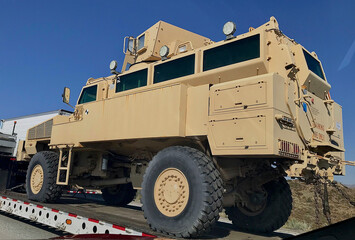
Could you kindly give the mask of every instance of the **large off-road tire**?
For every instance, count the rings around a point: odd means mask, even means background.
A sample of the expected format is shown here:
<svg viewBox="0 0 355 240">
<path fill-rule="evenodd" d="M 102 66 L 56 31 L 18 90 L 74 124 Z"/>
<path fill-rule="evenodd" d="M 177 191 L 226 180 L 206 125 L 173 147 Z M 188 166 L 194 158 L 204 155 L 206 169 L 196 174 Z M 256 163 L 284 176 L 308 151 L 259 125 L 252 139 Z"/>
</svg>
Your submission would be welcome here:
<svg viewBox="0 0 355 240">
<path fill-rule="evenodd" d="M 27 170 L 26 181 L 26 188 L 28 199 L 41 202 L 54 202 L 58 200 L 61 196 L 62 192 L 62 186 L 57 185 L 56 182 L 58 166 L 59 157 L 57 153 L 49 151 L 44 151 L 38 153 L 34 155 L 30 162 Z"/>
<path fill-rule="evenodd" d="M 289 186 L 285 178 L 281 177 L 282 178 L 267 183 L 263 186 L 267 194 L 266 202 L 262 211 L 257 213 L 258 214 L 252 213 L 248 214 L 246 210 L 242 209 L 242 207 L 235 206 L 226 208 L 226 213 L 228 217 L 238 229 L 244 230 L 252 232 L 262 232 L 264 233 L 271 232 L 278 229 L 284 225 L 288 219 L 291 213 L 292 207 L 292 194 Z"/>
<path fill-rule="evenodd" d="M 153 230 L 178 237 L 193 237 L 207 233 L 219 218 L 219 213 L 223 208 L 222 204 L 223 186 L 220 174 L 209 157 L 203 153 L 193 148 L 179 146 L 175 146 L 164 149 L 157 154 L 150 163 L 143 178 L 142 189 L 142 199 L 144 215 Z"/>
<path fill-rule="evenodd" d="M 132 183 L 128 183 L 126 184 L 122 184 L 112 187 L 108 187 L 101 190 L 102 192 L 102 196 L 106 203 L 117 206 L 124 206 L 130 203 L 134 198 L 136 194 L 136 190 L 134 189 L 133 188 Z"/>
</svg>

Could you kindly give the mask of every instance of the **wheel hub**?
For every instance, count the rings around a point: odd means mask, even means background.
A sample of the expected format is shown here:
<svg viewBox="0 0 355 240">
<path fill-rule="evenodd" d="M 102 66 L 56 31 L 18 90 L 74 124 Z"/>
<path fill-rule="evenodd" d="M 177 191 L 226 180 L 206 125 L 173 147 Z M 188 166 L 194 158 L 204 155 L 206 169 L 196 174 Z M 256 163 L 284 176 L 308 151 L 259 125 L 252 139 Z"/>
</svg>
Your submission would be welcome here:
<svg viewBox="0 0 355 240">
<path fill-rule="evenodd" d="M 267 202 L 267 193 L 265 189 L 261 189 L 258 191 L 251 191 L 247 193 L 247 197 L 244 201 L 237 203 L 238 208 L 245 214 L 249 216 L 255 216 L 261 213 L 265 209 Z"/>
<path fill-rule="evenodd" d="M 175 168 L 168 168 L 161 173 L 158 177 L 155 183 L 154 190 L 154 197 L 155 203 L 160 212 L 165 215 L 169 217 L 174 217 L 180 214 L 185 208 L 188 202 L 189 196 L 189 187 L 188 182 L 184 174 L 179 170 Z"/>
<path fill-rule="evenodd" d="M 44 174 L 43 169 L 41 165 L 37 164 L 33 169 L 31 175 L 30 182 L 31 182 L 30 186 L 33 193 L 35 194 L 39 193 L 42 188 L 43 184 Z"/>
</svg>

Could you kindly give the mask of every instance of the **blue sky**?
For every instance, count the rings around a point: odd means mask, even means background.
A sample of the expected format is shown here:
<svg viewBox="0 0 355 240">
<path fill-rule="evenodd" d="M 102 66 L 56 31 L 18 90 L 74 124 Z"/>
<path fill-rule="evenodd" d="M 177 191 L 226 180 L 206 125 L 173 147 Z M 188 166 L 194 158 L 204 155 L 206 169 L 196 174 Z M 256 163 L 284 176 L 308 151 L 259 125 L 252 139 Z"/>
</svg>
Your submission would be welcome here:
<svg viewBox="0 0 355 240">
<path fill-rule="evenodd" d="M 71 102 L 74 104 L 82 86 L 86 83 L 86 79 L 110 75 L 109 64 L 112 59 L 117 59 L 120 65 L 123 60 L 122 46 L 124 36 L 136 36 L 158 21 L 162 20 L 218 41 L 223 39 L 222 26 L 227 21 L 236 21 L 238 34 L 246 32 L 250 26 L 256 27 L 268 21 L 271 15 L 276 17 L 283 32 L 311 51 L 315 51 L 322 62 L 328 80 L 332 87 L 331 92 L 332 97 L 343 106 L 343 114 L 346 155 L 346 160 L 355 160 L 355 123 L 355 105 L 354 101 L 355 77 L 353 73 L 355 65 L 354 55 L 355 51 L 355 1 L 349 1 L 243 1 L 139 1 L 68 1 L 14 1 L 0 0 L 0 118 L 2 119 L 63 108 L 67 108 L 61 101 L 61 95 L 64 85 L 72 89 Z M 349 184 L 355 184 L 355 167 L 347 167 L 347 176 L 337 179 Z"/>
</svg>

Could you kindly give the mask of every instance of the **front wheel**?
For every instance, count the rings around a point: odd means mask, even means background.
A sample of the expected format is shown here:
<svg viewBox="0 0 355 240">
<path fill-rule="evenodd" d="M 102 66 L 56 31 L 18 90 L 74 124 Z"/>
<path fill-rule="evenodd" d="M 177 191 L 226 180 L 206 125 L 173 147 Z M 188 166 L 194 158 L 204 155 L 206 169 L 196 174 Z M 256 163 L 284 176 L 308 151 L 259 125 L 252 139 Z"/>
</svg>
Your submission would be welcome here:
<svg viewBox="0 0 355 240">
<path fill-rule="evenodd" d="M 157 154 L 150 163 L 143 178 L 142 189 L 142 199 L 144 215 L 153 230 L 178 237 L 194 237 L 209 231 L 219 217 L 219 213 L 222 209 L 222 200 L 223 188 L 220 174 L 214 165 L 211 159 L 203 153 L 195 149 L 187 147 L 174 146 L 164 149 Z"/>
<path fill-rule="evenodd" d="M 267 183 L 263 185 L 263 192 L 265 192 L 266 196 L 264 201 L 254 201 L 257 199 L 262 199 L 261 193 L 254 193 L 250 194 L 250 199 L 259 204 L 257 205 L 254 204 L 252 208 L 245 205 L 238 204 L 233 207 L 229 207 L 225 209 L 228 217 L 238 229 L 254 232 L 271 232 L 278 229 L 284 225 L 291 213 L 292 207 L 292 194 L 289 186 L 285 178 L 281 177 L 281 178 Z"/>
<path fill-rule="evenodd" d="M 57 153 L 49 151 L 44 151 L 38 153 L 34 155 L 30 162 L 27 170 L 26 179 L 26 188 L 28 199 L 41 202 L 54 202 L 58 200 L 61 196 L 62 192 L 62 186 L 57 185 L 56 182 L 58 166 L 59 157 Z"/>
</svg>

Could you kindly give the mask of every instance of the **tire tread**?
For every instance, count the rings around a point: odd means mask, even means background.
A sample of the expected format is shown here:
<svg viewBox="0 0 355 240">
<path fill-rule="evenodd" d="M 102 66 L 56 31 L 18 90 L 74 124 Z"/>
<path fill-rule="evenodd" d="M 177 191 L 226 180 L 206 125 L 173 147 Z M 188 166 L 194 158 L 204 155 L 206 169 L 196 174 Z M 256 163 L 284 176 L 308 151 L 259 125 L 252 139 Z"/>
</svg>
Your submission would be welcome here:
<svg viewBox="0 0 355 240">
<path fill-rule="evenodd" d="M 190 155 L 197 165 L 203 181 L 205 191 L 203 192 L 204 198 L 202 209 L 194 222 L 193 222 L 188 229 L 184 229 L 184 233 L 168 233 L 152 222 L 148 223 L 154 231 L 158 231 L 171 236 L 188 238 L 202 235 L 210 231 L 213 225 L 218 221 L 220 212 L 223 208 L 222 197 L 223 187 L 222 189 L 223 183 L 220 174 L 214 165 L 211 159 L 203 153 L 196 149 L 184 146 L 173 146 L 165 149 L 157 154 L 173 150 L 186 153 L 186 154 Z M 145 174 L 149 173 L 156 163 L 155 156 L 151 162 L 150 162 Z M 143 212 L 145 212 L 146 207 L 144 204 L 144 191 L 142 191 Z M 149 221 L 145 213 L 145 218 Z"/>
</svg>

